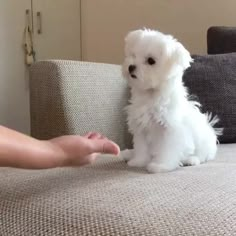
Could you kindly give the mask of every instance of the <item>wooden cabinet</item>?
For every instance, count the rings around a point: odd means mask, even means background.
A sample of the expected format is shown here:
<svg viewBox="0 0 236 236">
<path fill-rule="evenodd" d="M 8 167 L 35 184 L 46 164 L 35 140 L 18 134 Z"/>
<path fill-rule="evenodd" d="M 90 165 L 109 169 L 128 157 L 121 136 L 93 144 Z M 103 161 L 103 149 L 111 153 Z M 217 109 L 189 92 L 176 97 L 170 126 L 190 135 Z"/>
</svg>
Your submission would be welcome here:
<svg viewBox="0 0 236 236">
<path fill-rule="evenodd" d="M 33 22 L 34 44 L 36 55 L 36 60 L 49 59 L 63 59 L 80 60 L 80 0 L 33 0 Z"/>
</svg>

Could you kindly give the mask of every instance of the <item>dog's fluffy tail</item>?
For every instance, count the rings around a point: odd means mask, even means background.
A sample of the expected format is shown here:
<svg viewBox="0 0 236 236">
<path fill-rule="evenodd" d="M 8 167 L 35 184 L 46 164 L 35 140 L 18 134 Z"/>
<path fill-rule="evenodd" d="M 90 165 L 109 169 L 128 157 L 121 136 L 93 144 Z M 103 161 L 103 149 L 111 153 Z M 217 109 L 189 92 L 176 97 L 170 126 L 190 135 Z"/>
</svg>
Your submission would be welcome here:
<svg viewBox="0 0 236 236">
<path fill-rule="evenodd" d="M 217 117 L 219 116 L 213 116 L 212 113 L 206 113 L 207 119 L 209 123 L 212 127 L 214 129 L 215 133 L 217 136 L 217 137 L 223 135 L 223 130 L 225 129 L 221 128 L 219 128 L 213 127 L 221 120 Z"/>
</svg>

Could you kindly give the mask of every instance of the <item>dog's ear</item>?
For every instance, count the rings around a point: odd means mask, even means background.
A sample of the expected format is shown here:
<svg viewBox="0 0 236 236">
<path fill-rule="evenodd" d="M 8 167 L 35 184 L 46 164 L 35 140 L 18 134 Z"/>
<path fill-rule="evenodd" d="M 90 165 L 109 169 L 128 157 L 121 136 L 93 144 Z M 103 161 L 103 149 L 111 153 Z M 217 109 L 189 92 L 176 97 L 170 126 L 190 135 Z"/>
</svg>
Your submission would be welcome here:
<svg viewBox="0 0 236 236">
<path fill-rule="evenodd" d="M 189 66 L 190 68 L 190 63 L 193 62 L 193 59 L 192 59 L 190 54 L 188 50 L 186 50 L 182 44 L 178 42 L 175 42 L 175 45 L 173 53 L 174 60 L 176 61 L 178 65 L 182 66 L 184 70 L 188 68 Z"/>
<path fill-rule="evenodd" d="M 128 43 L 132 43 L 134 42 L 142 35 L 143 31 L 144 30 L 135 30 L 130 32 L 126 35 L 125 40 L 126 45 Z"/>
</svg>

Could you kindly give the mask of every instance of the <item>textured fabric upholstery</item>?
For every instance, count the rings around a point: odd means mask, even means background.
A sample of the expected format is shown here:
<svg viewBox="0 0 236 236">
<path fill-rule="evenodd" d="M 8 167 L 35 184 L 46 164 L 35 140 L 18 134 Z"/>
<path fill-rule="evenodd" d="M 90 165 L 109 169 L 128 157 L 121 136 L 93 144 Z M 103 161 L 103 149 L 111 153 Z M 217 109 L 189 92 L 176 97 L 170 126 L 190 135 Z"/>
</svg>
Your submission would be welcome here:
<svg viewBox="0 0 236 236">
<path fill-rule="evenodd" d="M 209 28 L 207 34 L 207 40 L 208 54 L 222 54 L 227 53 L 236 52 L 236 27 L 223 27 L 215 26 Z"/>
<path fill-rule="evenodd" d="M 130 146 L 130 138 L 127 133 L 126 120 L 124 109 L 128 102 L 128 98 L 129 94 L 125 80 L 121 77 L 121 66 L 115 65 L 70 61 L 43 61 L 37 63 L 31 68 L 30 77 L 30 81 L 31 121 L 31 131 L 33 136 L 41 139 L 45 139 L 66 134 L 84 134 L 89 131 L 97 131 L 102 133 L 119 144 L 122 148 Z"/>
<path fill-rule="evenodd" d="M 215 161 L 195 167 L 184 167 L 173 172 L 161 174 L 148 174 L 145 170 L 130 168 L 118 158 L 109 156 L 100 158 L 94 165 L 78 168 L 61 168 L 49 170 L 41 170 L 35 171 L 4 168 L 0 169 L 0 236 L 63 236 L 67 235 L 74 236 L 142 236 L 194 235 L 199 236 L 233 236 L 236 232 L 236 160 L 235 156 L 236 144 L 231 145 L 221 145 L 219 150 L 218 157 Z"/>
<path fill-rule="evenodd" d="M 190 68 L 186 72 L 184 76 L 184 81 L 191 95 L 196 95 L 198 99 L 203 106 L 202 107 L 203 112 L 210 112 L 216 115 L 220 118 L 220 122 L 217 127 L 224 127 L 223 135 L 219 139 L 221 143 L 232 143 L 236 142 L 236 53 L 229 53 L 227 54 L 212 55 L 198 56 L 193 56 L 194 62 Z"/>
</svg>

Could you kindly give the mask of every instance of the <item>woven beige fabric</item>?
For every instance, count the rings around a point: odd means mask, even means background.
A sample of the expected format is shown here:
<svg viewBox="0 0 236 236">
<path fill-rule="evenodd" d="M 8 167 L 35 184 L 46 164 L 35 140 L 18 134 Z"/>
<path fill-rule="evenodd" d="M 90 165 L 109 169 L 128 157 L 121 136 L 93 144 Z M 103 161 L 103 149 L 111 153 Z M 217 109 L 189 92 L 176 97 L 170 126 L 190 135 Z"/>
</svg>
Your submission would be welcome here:
<svg viewBox="0 0 236 236">
<path fill-rule="evenodd" d="M 65 134 L 84 134 L 89 131 L 97 131 L 102 133 L 119 144 L 122 148 L 130 146 L 130 137 L 127 132 L 125 112 L 123 110 L 128 101 L 128 90 L 127 85 L 121 74 L 121 70 L 120 66 L 107 64 L 60 60 L 58 61 L 45 61 L 39 62 L 32 66 L 30 73 L 30 90 L 31 112 L 31 130 L 33 136 L 41 139 L 45 139 Z"/>
<path fill-rule="evenodd" d="M 90 236 L 141 235 L 145 236 L 172 235 L 193 235 L 200 236 L 205 235 L 209 236 L 236 235 L 236 144 L 233 145 L 221 145 L 217 160 L 195 167 L 185 167 L 170 173 L 150 175 L 143 170 L 129 168 L 125 163 L 118 158 L 112 157 L 101 157 L 94 165 L 78 168 L 67 168 L 35 171 L 0 168 L 0 236 L 69 235 Z"/>
</svg>

